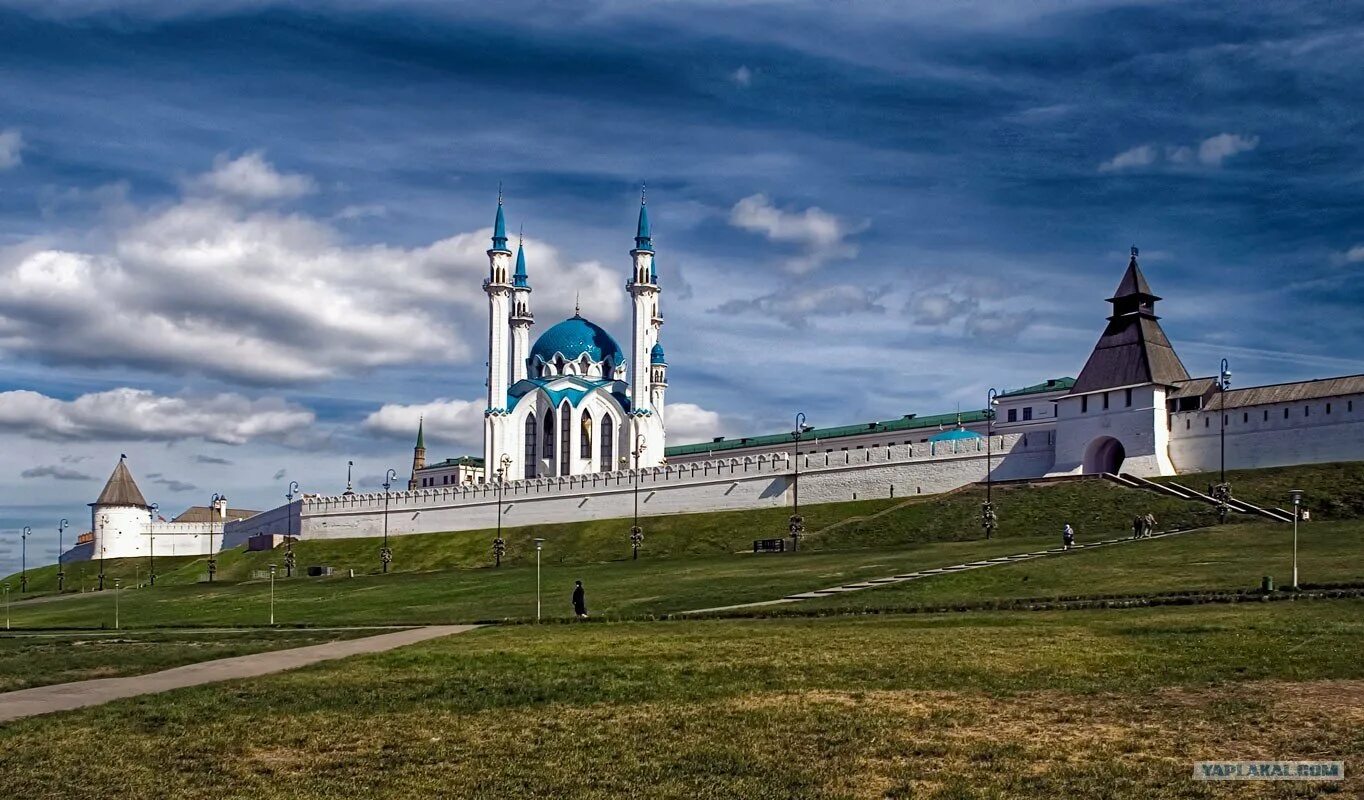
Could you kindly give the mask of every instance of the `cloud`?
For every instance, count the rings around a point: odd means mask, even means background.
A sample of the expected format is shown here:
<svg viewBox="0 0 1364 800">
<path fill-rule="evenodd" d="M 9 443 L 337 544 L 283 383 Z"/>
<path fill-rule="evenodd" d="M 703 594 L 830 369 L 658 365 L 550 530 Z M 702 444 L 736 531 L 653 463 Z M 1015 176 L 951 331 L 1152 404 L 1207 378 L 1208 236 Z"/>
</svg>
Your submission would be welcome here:
<svg viewBox="0 0 1364 800">
<path fill-rule="evenodd" d="M 751 85 L 753 78 L 753 71 L 746 66 L 742 65 L 731 73 L 730 78 L 732 82 L 741 87 L 747 87 Z"/>
<path fill-rule="evenodd" d="M 215 157 L 212 170 L 190 181 L 190 189 L 243 200 L 267 201 L 297 198 L 315 191 L 315 185 L 312 179 L 306 175 L 281 173 L 274 168 L 258 150 L 230 160 L 225 153 Z"/>
<path fill-rule="evenodd" d="M 199 487 L 193 484 L 175 479 L 165 477 L 159 473 L 150 473 L 145 476 L 152 484 L 160 485 L 166 487 L 168 491 L 176 492 L 196 491 Z"/>
<path fill-rule="evenodd" d="M 29 479 L 47 477 L 62 481 L 83 481 L 94 480 L 94 477 L 69 468 L 57 466 L 39 466 L 23 470 L 20 474 L 22 478 Z"/>
<path fill-rule="evenodd" d="M 163 208 L 120 218 L 108 235 L 113 243 L 103 252 L 82 252 L 35 241 L 0 250 L 0 352 L 61 366 L 130 367 L 175 374 L 196 373 L 241 384 L 279 386 L 353 376 L 383 367 L 468 361 L 486 345 L 486 301 L 480 282 L 487 271 L 488 229 L 461 234 L 421 247 L 348 246 L 332 226 L 305 215 L 246 209 L 216 198 L 190 197 Z M 538 314 L 547 319 L 572 309 L 574 290 L 582 290 L 585 312 L 604 323 L 622 317 L 618 272 L 595 262 L 562 263 L 554 247 L 529 239 L 526 244 Z"/>
<path fill-rule="evenodd" d="M 311 410 L 274 398 L 252 400 L 239 394 L 227 393 L 198 397 L 157 395 L 147 390 L 121 388 L 80 396 L 68 402 L 23 389 L 0 393 L 0 430 L 14 431 L 37 439 L 175 441 L 200 438 L 210 442 L 239 445 L 255 440 L 286 440 L 312 426 L 315 416 Z"/>
<path fill-rule="evenodd" d="M 0 130 L 0 171 L 15 167 L 22 163 L 22 158 L 21 154 L 24 144 L 21 133 L 16 129 Z"/>
<path fill-rule="evenodd" d="M 976 298 L 956 296 L 946 292 L 930 292 L 916 295 L 909 304 L 909 310 L 914 324 L 924 326 L 937 326 L 946 324 L 979 308 L 979 302 Z"/>
<path fill-rule="evenodd" d="M 711 411 L 690 403 L 676 403 L 667 405 L 665 414 L 667 437 L 670 444 L 685 444 L 710 440 L 717 436 L 727 435 L 730 431 L 717 412 Z"/>
<path fill-rule="evenodd" d="M 287 473 L 287 469 L 279 469 L 274 473 L 273 480 L 277 481 L 285 477 Z"/>
<path fill-rule="evenodd" d="M 1205 140 L 1198 146 L 1198 160 L 1202 163 L 1209 166 L 1221 166 L 1224 160 L 1234 155 L 1255 149 L 1259 143 L 1259 138 L 1255 136 L 1244 136 L 1227 133 L 1223 133 Z"/>
<path fill-rule="evenodd" d="M 412 405 L 386 404 L 376 411 L 368 415 L 362 424 L 364 430 L 384 437 L 415 442 L 419 420 L 423 421 L 425 438 L 431 441 L 453 444 L 468 448 L 481 449 L 484 401 L 473 401 L 439 399 L 429 403 Z"/>
<path fill-rule="evenodd" d="M 201 464 L 222 465 L 231 465 L 233 462 L 227 459 L 214 456 L 199 454 L 194 455 L 194 461 Z"/>
<path fill-rule="evenodd" d="M 1349 248 L 1343 255 L 1344 260 L 1351 263 L 1355 263 L 1364 262 L 1364 244 L 1360 244 Z"/>
<path fill-rule="evenodd" d="M 848 237 L 866 228 L 866 224 L 855 226 L 817 207 L 811 207 L 801 211 L 784 210 L 775 206 L 767 195 L 759 193 L 740 199 L 731 210 L 729 221 L 734 227 L 764 235 L 769 241 L 800 245 L 805 254 L 787 261 L 785 268 L 792 273 L 801 274 L 811 272 L 826 262 L 837 257 L 849 258 L 857 254 L 857 246 L 846 241 Z"/>
<path fill-rule="evenodd" d="M 1099 165 L 1099 172 L 1112 172 L 1148 166 L 1155 162 L 1157 158 L 1157 149 L 1152 145 L 1147 144 L 1135 147 L 1118 154 L 1111 159 Z"/>
<path fill-rule="evenodd" d="M 1036 317 L 1030 309 L 1015 311 L 1000 301 L 1017 302 L 1017 297 L 1002 296 L 995 285 L 987 283 L 965 281 L 946 290 L 917 294 L 909 302 L 907 310 L 915 326 L 936 328 L 943 331 L 950 329 L 966 337 L 977 339 L 992 338 L 1018 333 L 1030 326 Z"/>
<path fill-rule="evenodd" d="M 729 314 L 751 312 L 776 318 L 794 327 L 804 327 L 814 317 L 824 318 L 862 313 L 884 313 L 885 309 L 878 301 L 880 291 L 850 284 L 841 284 L 830 286 L 791 287 L 750 300 L 737 299 L 728 301 L 713 309 L 714 313 Z"/>
<path fill-rule="evenodd" d="M 1163 149 L 1163 158 L 1166 163 L 1178 166 L 1190 166 L 1196 163 L 1210 167 L 1220 167 L 1227 158 L 1256 148 L 1260 142 L 1258 137 L 1227 133 L 1223 133 L 1203 140 L 1197 146 L 1179 145 L 1166 145 Z M 1162 150 L 1151 144 L 1144 144 L 1120 153 L 1099 166 L 1099 172 L 1113 172 L 1150 166 L 1162 159 Z"/>
</svg>

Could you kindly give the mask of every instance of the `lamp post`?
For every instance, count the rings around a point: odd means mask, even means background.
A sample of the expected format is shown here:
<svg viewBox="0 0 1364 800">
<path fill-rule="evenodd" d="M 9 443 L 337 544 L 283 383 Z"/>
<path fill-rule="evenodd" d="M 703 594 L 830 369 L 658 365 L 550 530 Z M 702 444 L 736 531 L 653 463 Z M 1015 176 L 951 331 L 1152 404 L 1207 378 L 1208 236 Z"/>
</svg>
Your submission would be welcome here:
<svg viewBox="0 0 1364 800">
<path fill-rule="evenodd" d="M 537 624 L 541 619 L 541 555 L 542 545 L 545 539 L 541 538 L 535 538 L 534 541 L 536 552 L 536 616 Z"/>
<path fill-rule="evenodd" d="M 21 536 L 21 578 L 20 585 L 21 593 L 26 593 L 27 589 L 26 562 L 26 543 L 27 539 L 31 534 L 31 526 L 26 526 L 22 529 Z"/>
<path fill-rule="evenodd" d="M 119 591 L 121 584 L 121 579 L 115 578 L 113 582 L 114 586 L 115 612 L 114 626 L 116 630 L 120 629 L 119 608 Z"/>
<path fill-rule="evenodd" d="M 64 551 L 64 531 L 69 525 L 68 520 L 64 518 L 59 521 L 58 529 L 59 535 L 58 568 L 57 576 L 59 593 L 64 592 L 64 580 L 65 576 L 62 555 Z"/>
<path fill-rule="evenodd" d="M 1298 525 L 1301 514 L 1301 502 L 1303 491 L 1299 489 L 1290 489 L 1290 495 L 1293 505 L 1293 548 L 1292 581 L 1293 589 L 1297 590 L 1299 585 L 1298 556 Z"/>
<path fill-rule="evenodd" d="M 1219 392 L 1219 431 L 1220 437 L 1219 482 L 1214 491 L 1214 496 L 1218 503 L 1219 522 L 1225 523 L 1230 511 L 1231 488 L 1226 478 L 1225 467 L 1226 441 L 1225 437 L 1226 429 L 1227 411 L 1225 394 L 1230 386 L 1231 375 L 1228 359 L 1222 358 L 1220 364 L 1217 385 Z"/>
<path fill-rule="evenodd" d="M 11 626 L 10 619 L 10 600 L 9 596 L 10 590 L 10 584 L 7 582 L 3 584 L 3 589 L 5 604 L 5 626 L 6 630 L 9 630 Z"/>
<path fill-rule="evenodd" d="M 209 512 L 209 556 L 207 564 L 208 574 L 208 581 L 213 583 L 216 573 L 216 550 L 214 546 L 213 535 L 213 524 L 217 509 L 221 496 L 219 493 L 214 493 L 211 498 L 211 502 Z"/>
<path fill-rule="evenodd" d="M 149 560 L 149 585 L 155 586 L 154 555 L 154 533 L 155 515 L 159 508 L 159 503 L 152 503 L 149 507 L 149 552 L 148 556 Z"/>
<path fill-rule="evenodd" d="M 286 513 L 287 527 L 285 565 L 286 577 L 291 577 L 295 562 L 295 558 L 292 548 L 293 537 L 292 518 L 292 502 L 299 489 L 298 481 L 290 481 L 286 495 L 287 502 Z"/>
<path fill-rule="evenodd" d="M 275 623 L 274 606 L 275 594 L 275 580 L 277 568 L 275 564 L 269 564 L 270 584 L 270 595 L 269 618 L 269 624 L 273 626 Z"/>
<path fill-rule="evenodd" d="M 383 544 L 380 554 L 382 565 L 382 572 L 386 574 L 389 570 L 389 566 L 392 560 L 392 552 L 389 546 L 389 539 L 388 524 L 390 493 L 392 482 L 396 477 L 396 471 L 390 467 L 386 473 L 383 485 L 384 491 L 384 515 Z"/>
<path fill-rule="evenodd" d="M 643 532 L 639 524 L 639 488 L 640 472 L 639 461 L 647 445 L 646 437 L 641 434 L 637 436 L 636 446 L 632 453 L 634 459 L 633 492 L 633 522 L 630 532 L 630 538 L 634 560 L 638 558 L 638 550 L 643 541 Z"/>
<path fill-rule="evenodd" d="M 803 533 L 803 518 L 799 512 L 799 479 L 800 459 L 799 444 L 804 434 L 813 428 L 805 424 L 806 416 L 803 412 L 795 415 L 795 428 L 791 434 L 794 442 L 794 469 L 792 486 L 793 490 L 793 512 L 788 521 L 788 530 L 793 542 L 792 552 L 798 551 L 800 537 Z"/>
<path fill-rule="evenodd" d="M 101 523 L 100 528 L 101 532 L 100 541 L 100 557 L 98 581 L 98 591 L 104 591 L 105 575 L 105 563 L 106 549 L 104 545 L 104 539 L 105 531 L 108 526 L 108 514 L 101 515 Z"/>
<path fill-rule="evenodd" d="M 994 388 L 990 388 L 987 393 L 987 405 L 985 411 L 987 426 L 987 469 L 986 478 L 987 498 L 981 509 L 981 522 L 986 540 L 991 539 L 997 525 L 997 516 L 992 504 L 992 455 L 993 421 L 998 403 L 997 397 L 999 392 Z"/>
</svg>

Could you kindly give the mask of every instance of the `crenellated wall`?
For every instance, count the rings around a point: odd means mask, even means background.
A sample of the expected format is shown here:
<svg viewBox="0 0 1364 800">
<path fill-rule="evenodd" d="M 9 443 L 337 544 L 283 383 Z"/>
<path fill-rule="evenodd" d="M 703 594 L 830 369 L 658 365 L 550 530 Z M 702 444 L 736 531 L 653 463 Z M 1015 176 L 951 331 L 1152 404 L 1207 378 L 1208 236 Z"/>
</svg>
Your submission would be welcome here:
<svg viewBox="0 0 1364 800">
<path fill-rule="evenodd" d="M 641 517 L 748 508 L 789 506 L 792 501 L 793 462 L 789 452 L 641 469 L 638 475 L 631 471 L 507 482 L 501 491 L 502 525 L 509 527 L 546 523 L 630 517 L 633 512 L 637 476 Z M 813 503 L 938 493 L 985 479 L 987 445 L 983 439 L 801 454 L 800 502 Z M 497 521 L 499 490 L 493 484 L 440 487 L 392 493 L 387 496 L 389 535 L 495 528 Z M 300 501 L 296 529 L 304 540 L 377 536 L 383 532 L 385 497 L 383 493 L 310 497 Z M 993 473 L 998 480 L 1042 476 L 1052 467 L 1051 434 L 1013 434 L 992 438 Z M 289 517 L 283 507 L 228 526 L 228 543 L 242 543 L 256 533 L 283 533 Z"/>
</svg>

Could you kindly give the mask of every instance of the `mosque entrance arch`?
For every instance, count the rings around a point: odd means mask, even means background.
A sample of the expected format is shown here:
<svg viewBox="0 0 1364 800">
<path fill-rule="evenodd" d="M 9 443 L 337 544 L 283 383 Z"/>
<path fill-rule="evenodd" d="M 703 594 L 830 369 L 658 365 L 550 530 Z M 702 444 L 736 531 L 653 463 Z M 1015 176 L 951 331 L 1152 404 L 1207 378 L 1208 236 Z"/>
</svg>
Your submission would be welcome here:
<svg viewBox="0 0 1364 800">
<path fill-rule="evenodd" d="M 1110 436 L 1102 436 L 1092 440 L 1086 449 L 1083 471 L 1087 474 L 1108 473 L 1117 475 L 1126 456 L 1125 449 L 1119 440 Z"/>
</svg>

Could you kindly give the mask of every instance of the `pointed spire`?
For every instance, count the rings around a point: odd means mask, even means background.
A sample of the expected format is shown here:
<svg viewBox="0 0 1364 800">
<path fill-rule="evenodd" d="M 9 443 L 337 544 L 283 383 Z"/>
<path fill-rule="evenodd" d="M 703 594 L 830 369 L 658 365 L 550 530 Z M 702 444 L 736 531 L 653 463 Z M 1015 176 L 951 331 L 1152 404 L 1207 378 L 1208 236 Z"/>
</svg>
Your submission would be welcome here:
<svg viewBox="0 0 1364 800">
<path fill-rule="evenodd" d="M 516 255 L 516 260 L 515 269 L 513 277 L 513 285 L 517 287 L 529 288 L 524 249 L 524 234 L 522 229 L 519 235 L 518 247 Z"/>
<path fill-rule="evenodd" d="M 507 247 L 506 222 L 503 207 L 503 200 L 501 184 L 499 183 L 498 200 L 494 228 L 492 239 L 492 251 L 503 252 L 510 252 Z"/>
<path fill-rule="evenodd" d="M 425 450 L 424 439 L 424 416 L 421 417 L 419 417 L 419 428 L 415 447 L 418 449 Z"/>
<path fill-rule="evenodd" d="M 147 503 L 126 465 L 126 455 L 121 455 L 119 461 L 93 506 L 130 506 L 142 508 L 148 508 Z"/>
<path fill-rule="evenodd" d="M 642 184 L 640 209 L 637 229 L 635 250 L 653 252 L 650 225 L 646 202 L 646 187 Z"/>
</svg>

